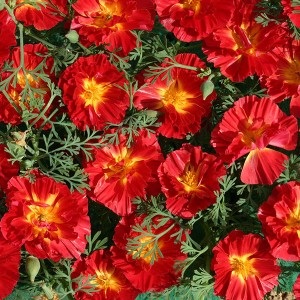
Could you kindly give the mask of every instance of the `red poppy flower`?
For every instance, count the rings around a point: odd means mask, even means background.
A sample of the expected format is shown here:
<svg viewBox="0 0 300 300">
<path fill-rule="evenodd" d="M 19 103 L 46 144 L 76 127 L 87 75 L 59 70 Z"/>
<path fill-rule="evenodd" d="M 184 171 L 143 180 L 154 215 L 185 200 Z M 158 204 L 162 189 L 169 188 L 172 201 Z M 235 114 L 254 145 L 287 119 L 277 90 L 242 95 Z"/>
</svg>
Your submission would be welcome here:
<svg viewBox="0 0 300 300">
<path fill-rule="evenodd" d="M 60 78 L 59 85 L 63 92 L 63 100 L 67 107 L 71 119 L 80 130 L 85 130 L 87 126 L 97 130 L 101 130 L 105 127 L 107 122 L 120 123 L 124 118 L 126 109 L 129 107 L 129 98 L 126 92 L 114 85 L 123 86 L 126 81 L 123 76 L 123 73 L 119 72 L 116 67 L 111 64 L 105 55 L 100 54 L 87 57 L 81 57 L 72 65 L 68 67 L 62 74 Z"/>
<path fill-rule="evenodd" d="M 0 230 L 0 264 L 1 268 L 0 277 L 0 299 L 3 299 L 10 294 L 17 283 L 19 276 L 19 267 L 20 263 L 21 255 L 20 247 L 15 246 L 5 239 Z"/>
<path fill-rule="evenodd" d="M 9 154 L 5 151 L 5 145 L 1 144 L 0 145 L 0 191 L 5 191 L 7 186 L 8 181 L 12 178 L 12 177 L 17 175 L 19 171 L 19 164 L 16 162 L 12 164 L 9 160 L 11 158 Z"/>
<path fill-rule="evenodd" d="M 167 78 L 166 74 L 162 74 L 153 84 L 149 82 L 147 86 L 142 88 L 135 93 L 134 104 L 140 109 L 148 109 L 157 111 L 160 117 L 158 121 L 163 123 L 156 131 L 169 138 L 184 138 L 187 133 L 195 133 L 200 129 L 202 117 L 209 115 L 212 100 L 216 99 L 216 93 L 214 92 L 204 100 L 203 95 L 200 89 L 201 84 L 208 79 L 198 77 L 196 71 L 176 67 L 171 69 L 171 79 Z M 201 68 L 205 68 L 205 64 L 194 54 L 181 54 L 174 57 L 179 64 Z M 167 62 L 161 65 L 164 67 L 170 66 Z"/>
<path fill-rule="evenodd" d="M 215 280 L 214 291 L 216 295 L 223 297 L 227 300 L 259 300 L 263 299 L 265 294 L 271 290 L 278 284 L 278 276 L 280 272 L 280 268 L 276 264 L 276 259 L 270 253 L 270 248 L 267 242 L 260 236 L 256 234 L 249 234 L 247 235 L 240 231 L 234 230 L 223 240 L 220 241 L 213 249 L 214 256 L 212 262 L 211 268 L 215 271 Z"/>
<path fill-rule="evenodd" d="M 91 190 L 90 197 L 94 200 L 103 204 L 114 212 L 119 215 L 129 215 L 135 208 L 131 202 L 134 197 L 144 197 L 146 194 L 146 190 L 155 184 L 157 179 L 156 174 L 158 166 L 163 159 L 156 137 L 152 134 L 150 135 L 146 132 L 140 132 L 129 149 L 126 145 L 127 140 L 125 136 L 119 135 L 119 145 L 110 145 L 94 150 L 94 161 L 88 163 L 85 172 L 89 175 Z"/>
<path fill-rule="evenodd" d="M 157 12 L 159 16 L 160 22 L 180 40 L 187 42 L 196 41 L 200 40 L 218 28 L 225 26 L 229 20 L 233 9 L 233 0 L 216 0 L 212 1 L 206 0 L 173 0 L 169 1 L 159 0 L 155 0 Z"/>
<path fill-rule="evenodd" d="M 53 59 L 51 58 L 44 59 L 43 55 L 47 54 L 47 48 L 40 44 L 26 44 L 24 47 L 24 66 L 26 70 L 26 75 L 21 68 L 18 72 L 16 86 L 12 81 L 7 91 L 7 92 L 13 105 L 8 100 L 3 93 L 0 93 L 0 107 L 2 108 L 0 111 L 0 121 L 14 125 L 20 124 L 22 120 L 22 110 L 26 110 L 38 115 L 48 103 L 52 94 L 47 83 L 40 77 L 34 73 L 42 73 L 48 75 L 52 82 L 56 82 L 54 75 L 51 71 L 53 64 Z M 20 65 L 20 55 L 21 57 L 20 47 L 13 48 L 12 57 L 13 67 L 17 69 Z M 3 80 L 12 75 L 12 72 L 6 72 L 1 75 Z M 38 89 L 41 92 L 36 92 L 32 91 L 32 93 L 26 88 L 26 83 L 29 84 L 32 90 Z M 44 60 L 44 65 L 42 71 L 35 71 L 36 68 L 40 67 Z M 51 105 L 49 109 L 44 113 L 48 116 L 52 109 L 53 105 Z M 36 126 L 40 126 L 44 121 L 42 117 L 39 122 L 36 123 Z M 22 98 L 24 91 L 29 95 Z M 30 101 L 34 99 L 35 103 L 32 105 Z"/>
<path fill-rule="evenodd" d="M 164 163 L 159 166 L 158 173 L 163 191 L 167 198 L 166 204 L 168 209 L 174 214 L 186 218 L 191 218 L 200 210 L 206 209 L 207 207 L 216 202 L 216 196 L 214 192 L 220 190 L 218 179 L 227 173 L 221 161 L 213 155 L 202 152 L 201 147 L 195 147 L 189 144 L 183 144 L 181 149 L 171 152 L 167 157 Z"/>
<path fill-rule="evenodd" d="M 16 36 L 15 38 L 16 25 L 9 14 L 8 13 L 5 9 L 4 9 L 0 11 L 0 37 L 1 35 L 0 44 L 0 69 L 2 65 L 9 57 L 11 47 L 16 45 Z"/>
<path fill-rule="evenodd" d="M 256 9 L 255 5 L 257 1 L 253 1 L 246 3 L 244 1 L 236 0 L 235 9 L 233 16 L 230 22 L 227 26 L 217 30 L 204 40 L 203 49 L 204 53 L 208 56 L 208 61 L 213 63 L 216 68 L 220 67 L 221 73 L 233 81 L 238 82 L 242 81 L 247 77 L 255 74 L 270 76 L 276 69 L 276 56 L 271 52 L 275 47 L 281 45 L 286 33 L 282 26 L 272 23 L 264 27 L 255 21 L 255 17 Z"/>
<path fill-rule="evenodd" d="M 221 122 L 213 129 L 211 142 L 216 151 L 219 153 L 223 161 L 230 164 L 239 158 L 249 153 L 246 159 L 241 175 L 242 182 L 249 184 L 272 184 L 284 169 L 284 161 L 289 159 L 286 155 L 273 149 L 267 148 L 268 145 L 289 150 L 295 149 L 297 142 L 297 131 L 298 133 L 297 119 L 293 116 L 286 116 L 273 101 L 268 98 L 264 98 L 260 99 L 255 96 L 246 96 L 235 102 L 233 107 L 226 111 Z"/>
<path fill-rule="evenodd" d="M 133 226 L 142 226 L 145 215 L 137 217 L 131 216 L 122 218 L 120 222 L 116 227 L 113 239 L 116 245 L 111 248 L 113 264 L 122 270 L 124 274 L 134 287 L 138 289 L 142 292 L 151 291 L 160 291 L 175 284 L 181 273 L 180 269 L 174 269 L 175 261 L 182 261 L 188 257 L 180 251 L 181 243 L 177 241 L 174 235 L 181 228 L 170 220 L 165 225 L 158 227 L 159 221 L 159 217 L 153 218 L 149 228 L 143 227 L 146 233 L 140 236 L 140 233 L 134 231 Z M 128 239 L 133 239 L 137 240 L 130 247 Z M 165 232 L 156 242 L 155 237 Z M 149 233 L 148 229 L 151 229 L 151 233 Z"/>
<path fill-rule="evenodd" d="M 296 182 L 288 182 L 288 183 L 275 187 L 267 201 L 262 204 L 258 212 L 258 217 L 262 224 L 264 234 L 270 245 L 272 250 L 272 254 L 277 258 L 292 261 L 300 261 L 300 236 L 299 238 L 300 230 L 300 183 Z"/>
<path fill-rule="evenodd" d="M 270 76 L 265 79 L 265 85 L 268 89 L 267 92 L 271 99 L 275 102 L 279 102 L 287 98 L 291 97 L 291 113 L 297 117 L 300 117 L 300 80 L 299 76 L 300 68 L 300 57 L 299 53 L 300 49 L 300 44 L 296 45 L 291 45 L 288 49 L 284 48 L 280 48 L 280 50 L 277 50 L 279 57 L 277 63 L 277 70 Z"/>
<path fill-rule="evenodd" d="M 15 244 L 25 244 L 26 250 L 31 254 L 42 259 L 49 258 L 56 261 L 62 258 L 78 258 L 85 248 L 86 242 L 86 235 L 90 235 L 90 223 L 87 214 L 87 200 L 86 196 L 76 191 L 72 193 L 65 184 L 59 183 L 50 178 L 36 173 L 36 180 L 33 184 L 27 178 L 19 177 L 14 177 L 9 181 L 7 191 L 7 203 L 9 210 L 3 217 L 0 224 L 2 232 L 5 238 L 11 241 Z"/>
<path fill-rule="evenodd" d="M 138 294 L 138 292 L 125 277 L 122 271 L 116 268 L 112 263 L 110 250 L 97 250 L 87 257 L 78 259 L 73 266 L 73 271 L 71 275 L 72 278 L 76 278 L 83 275 L 81 286 L 88 290 L 89 286 L 99 291 L 94 292 L 89 295 L 83 291 L 78 291 L 75 295 L 75 299 L 80 300 L 100 300 L 104 299 L 117 300 L 134 300 Z M 74 285 L 76 289 L 76 280 Z"/>
<path fill-rule="evenodd" d="M 300 276 L 299 274 L 294 284 L 293 289 L 294 294 L 296 298 L 296 299 L 300 299 Z"/>
<path fill-rule="evenodd" d="M 77 30 L 80 36 L 81 41 L 85 46 L 94 43 L 98 46 L 102 44 L 107 44 L 106 48 L 110 51 L 114 51 L 119 48 L 122 47 L 121 51 L 117 51 L 119 55 L 127 55 L 129 51 L 136 47 L 136 37 L 129 31 L 135 29 L 146 30 L 150 30 L 153 28 L 154 20 L 154 9 L 152 0 L 146 0 L 142 1 L 134 0 L 121 0 L 123 1 L 107 0 L 100 1 L 94 0 L 79 0 L 71 6 L 75 9 L 75 16 L 72 21 L 71 28 Z"/>
<path fill-rule="evenodd" d="M 64 20 L 68 11 L 68 0 L 44 0 L 34 1 L 34 5 L 28 4 L 29 3 L 21 4 L 28 1 L 22 0 L 17 0 L 17 6 L 14 12 L 16 19 L 23 22 L 25 26 L 29 26 L 33 25 L 37 30 L 46 30 L 50 29 L 56 25 L 60 22 Z"/>
<path fill-rule="evenodd" d="M 296 27 L 300 27 L 300 17 L 299 13 L 300 9 L 300 5 L 295 5 L 296 1 L 288 0 L 281 0 L 281 3 L 283 7 L 283 14 L 288 16 L 288 17 L 291 21 Z"/>
</svg>

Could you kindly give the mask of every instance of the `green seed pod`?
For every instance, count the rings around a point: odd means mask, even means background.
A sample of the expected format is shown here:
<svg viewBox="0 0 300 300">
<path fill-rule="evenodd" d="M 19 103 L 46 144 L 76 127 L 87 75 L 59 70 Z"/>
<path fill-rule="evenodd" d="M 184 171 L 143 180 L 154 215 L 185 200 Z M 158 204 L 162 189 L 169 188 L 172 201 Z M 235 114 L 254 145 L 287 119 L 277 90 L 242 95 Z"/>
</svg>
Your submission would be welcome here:
<svg viewBox="0 0 300 300">
<path fill-rule="evenodd" d="M 40 264 L 39 259 L 33 256 L 28 256 L 26 259 L 26 266 L 25 264 L 26 271 L 28 275 L 31 282 L 33 283 L 40 269 Z"/>
<path fill-rule="evenodd" d="M 204 82 L 203 82 L 200 88 L 201 88 L 201 90 L 203 94 L 203 99 L 205 100 L 211 93 L 212 95 L 212 93 L 214 89 L 214 85 L 212 81 L 208 80 Z"/>
<path fill-rule="evenodd" d="M 70 30 L 65 36 L 71 43 L 77 43 L 79 41 L 79 37 L 78 33 L 74 30 Z"/>
</svg>

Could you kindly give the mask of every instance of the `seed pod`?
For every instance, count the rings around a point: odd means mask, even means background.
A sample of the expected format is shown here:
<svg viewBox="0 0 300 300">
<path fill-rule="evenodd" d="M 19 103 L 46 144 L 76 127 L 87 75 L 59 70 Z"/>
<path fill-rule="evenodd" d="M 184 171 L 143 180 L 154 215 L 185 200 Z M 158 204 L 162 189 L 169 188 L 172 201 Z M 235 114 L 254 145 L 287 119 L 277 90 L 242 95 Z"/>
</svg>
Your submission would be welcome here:
<svg viewBox="0 0 300 300">
<path fill-rule="evenodd" d="M 25 264 L 26 271 L 28 275 L 31 282 L 33 283 L 40 269 L 40 264 L 39 259 L 33 256 L 28 256 L 26 259 L 26 266 Z"/>
<path fill-rule="evenodd" d="M 75 30 L 71 30 L 64 36 L 72 43 L 77 43 L 79 40 L 79 35 Z"/>
</svg>

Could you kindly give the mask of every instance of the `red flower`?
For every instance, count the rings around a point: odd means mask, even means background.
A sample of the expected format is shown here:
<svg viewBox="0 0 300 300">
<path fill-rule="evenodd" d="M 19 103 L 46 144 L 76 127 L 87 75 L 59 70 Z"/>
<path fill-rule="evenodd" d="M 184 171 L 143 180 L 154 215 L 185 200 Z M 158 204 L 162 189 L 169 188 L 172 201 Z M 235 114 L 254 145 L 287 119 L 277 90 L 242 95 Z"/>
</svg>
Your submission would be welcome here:
<svg viewBox="0 0 300 300">
<path fill-rule="evenodd" d="M 160 181 L 162 185 L 162 190 L 165 194 L 167 198 L 166 206 L 174 214 L 186 218 L 192 218 L 198 211 L 206 209 L 207 207 L 216 202 L 216 196 L 214 192 L 220 190 L 218 178 L 226 174 L 226 171 L 221 161 L 213 155 L 202 152 L 201 147 L 195 147 L 189 144 L 183 144 L 181 149 L 171 152 L 167 157 L 158 170 Z"/>
<path fill-rule="evenodd" d="M 287 155 L 266 147 L 269 145 L 288 150 L 295 149 L 297 142 L 297 133 L 298 129 L 296 117 L 291 116 L 286 116 L 273 101 L 267 98 L 260 99 L 255 96 L 246 96 L 235 102 L 233 107 L 226 111 L 221 122 L 213 129 L 211 142 L 216 151 L 219 153 L 224 162 L 231 163 L 248 153 L 241 175 L 242 182 L 249 184 L 272 184 L 284 169 L 284 161 L 288 159 Z"/>
<path fill-rule="evenodd" d="M 120 55 L 127 55 L 129 51 L 136 47 L 136 37 L 129 31 L 134 29 L 147 30 L 151 30 L 153 26 L 154 22 L 153 5 L 152 0 L 145 0 L 141 1 L 135 0 L 124 0 L 120 1 L 112 0 L 105 0 L 101 1 L 93 0 L 79 0 L 71 6 L 75 9 L 75 17 L 72 21 L 71 28 L 77 30 L 80 36 L 81 41 L 85 46 L 94 43 L 98 46 L 102 44 L 107 44 L 106 48 L 110 51 L 113 51 L 121 47 L 123 48 L 117 53 Z"/>
<path fill-rule="evenodd" d="M 21 256 L 21 252 L 19 247 L 12 245 L 9 241 L 5 240 L 0 230 L 0 264 L 1 268 L 0 277 L 0 299 L 3 299 L 11 293 L 19 278 L 19 268 Z"/>
<path fill-rule="evenodd" d="M 8 181 L 12 178 L 12 177 L 17 175 L 19 171 L 19 165 L 16 161 L 13 165 L 9 160 L 11 158 L 9 154 L 5 151 L 5 145 L 1 144 L 0 145 L 0 191 L 5 191 L 7 186 Z"/>
<path fill-rule="evenodd" d="M 101 54 L 87 57 L 81 57 L 72 65 L 68 67 L 62 74 L 59 83 L 59 85 L 63 91 L 63 100 L 68 109 L 70 118 L 79 129 L 85 130 L 87 126 L 97 130 L 101 130 L 105 127 L 107 122 L 120 123 L 124 118 L 126 109 L 129 107 L 129 98 L 125 91 L 115 86 L 115 84 L 123 86 L 126 81 L 123 77 L 123 73 L 119 72 L 116 67 L 111 64 L 105 55 Z"/>
<path fill-rule="evenodd" d="M 162 74 L 154 83 L 150 83 L 136 92 L 134 101 L 136 106 L 140 109 L 148 109 L 157 111 L 160 116 L 158 121 L 163 123 L 156 131 L 169 138 L 184 138 L 187 133 L 196 133 L 200 128 L 202 117 L 209 115 L 212 100 L 216 99 L 216 95 L 214 91 L 205 101 L 203 95 L 200 89 L 201 84 L 208 78 L 199 78 L 196 71 L 193 71 L 176 67 L 171 69 L 171 79 L 166 78 L 166 74 Z M 205 68 L 205 64 L 194 54 L 181 54 L 174 57 L 179 64 L 201 68 Z M 161 67 L 170 66 L 167 61 Z"/>
<path fill-rule="evenodd" d="M 159 16 L 160 22 L 180 40 L 187 42 L 196 41 L 200 40 L 218 28 L 225 26 L 229 20 L 233 9 L 233 0 L 216 0 L 212 1 L 206 0 L 173 0 L 169 1 L 159 0 L 155 0 L 157 12 Z"/>
<path fill-rule="evenodd" d="M 23 4 L 22 3 L 27 1 L 21 0 L 17 0 L 16 4 L 19 5 L 15 9 L 14 13 L 17 20 L 24 22 L 24 26 L 29 26 L 33 25 L 37 30 L 46 30 L 50 29 L 56 25 L 60 22 L 64 20 L 68 11 L 67 7 L 68 1 L 66 0 L 46 0 L 34 1 L 34 5 L 28 4 L 29 3 Z"/>
<path fill-rule="evenodd" d="M 262 222 L 264 234 L 270 245 L 272 250 L 272 254 L 277 258 L 292 261 L 300 261 L 300 235 L 299 237 L 300 229 L 300 183 L 296 182 L 288 182 L 288 183 L 275 187 L 267 201 L 262 204 L 258 212 L 258 219 Z"/>
<path fill-rule="evenodd" d="M 50 100 L 51 92 L 47 83 L 42 78 L 35 74 L 36 73 L 40 74 L 42 71 L 35 71 L 36 68 L 43 64 L 44 59 L 43 55 L 47 55 L 47 48 L 40 44 L 26 44 L 24 47 L 24 66 L 26 70 L 26 75 L 21 68 L 17 75 L 17 81 L 15 87 L 13 82 L 11 82 L 7 91 L 8 94 L 13 105 L 8 100 L 3 93 L 0 93 L 0 107 L 2 108 L 0 111 L 0 121 L 14 125 L 17 125 L 21 123 L 22 119 L 21 115 L 23 110 L 29 111 L 38 116 Z M 48 57 L 45 61 L 42 72 L 44 73 L 49 76 L 52 82 L 56 82 L 54 75 L 51 71 L 53 64 L 53 59 Z M 14 68 L 20 68 L 20 60 L 21 52 L 19 47 L 13 48 L 12 59 Z M 12 75 L 12 72 L 6 72 L 1 75 L 3 80 Z M 49 115 L 53 106 L 52 104 L 45 114 Z M 42 117 L 36 125 L 36 126 L 40 126 L 43 121 Z M 32 91 L 26 88 L 26 82 L 29 84 Z M 40 92 L 33 92 L 34 88 L 40 90 Z M 31 103 L 32 98 L 34 98 L 34 104 Z M 25 91 L 27 96 L 23 96 Z"/>
<path fill-rule="evenodd" d="M 75 299 L 80 300 L 101 300 L 105 299 L 114 300 L 134 300 L 138 294 L 138 292 L 125 277 L 121 271 L 112 264 L 111 257 L 111 253 L 107 250 L 97 250 L 87 257 L 78 259 L 73 266 L 73 271 L 70 277 L 75 278 L 81 275 L 83 278 L 81 286 L 83 286 L 87 291 L 89 287 L 100 291 L 93 292 L 89 295 L 83 291 L 78 291 L 75 295 Z M 75 288 L 76 284 L 74 284 Z"/>
<path fill-rule="evenodd" d="M 135 207 L 131 203 L 132 199 L 139 196 L 143 198 L 146 194 L 146 189 L 152 187 L 156 182 L 156 172 L 159 165 L 163 158 L 155 135 L 149 135 L 146 131 L 141 133 L 135 138 L 134 142 L 129 149 L 126 145 L 127 140 L 123 135 L 119 135 L 119 145 L 111 145 L 98 149 L 94 150 L 95 160 L 86 164 L 85 172 L 89 175 L 91 189 L 92 189 L 90 197 L 94 200 L 103 204 L 117 214 L 121 216 L 131 214 Z"/>
<path fill-rule="evenodd" d="M 223 297 L 227 300 L 261 300 L 267 292 L 273 289 L 278 283 L 277 279 L 281 269 L 276 264 L 276 259 L 270 253 L 270 248 L 268 244 L 263 238 L 256 234 L 245 234 L 241 231 L 235 230 L 230 233 L 225 239 L 220 241 L 213 249 L 214 256 L 212 262 L 212 268 L 215 272 L 215 280 L 214 291 L 216 295 Z"/>
<path fill-rule="evenodd" d="M 8 13 L 5 9 L 4 9 L 0 11 L 0 37 L 1 35 L 0 44 L 0 70 L 2 65 L 9 57 L 11 47 L 16 45 L 16 36 L 15 38 L 16 25 L 9 14 Z"/>
<path fill-rule="evenodd" d="M 177 241 L 174 235 L 181 228 L 170 220 L 165 225 L 158 227 L 159 217 L 152 219 L 151 225 L 148 229 L 142 226 L 145 216 L 136 217 L 132 215 L 128 217 L 123 217 L 119 224 L 115 227 L 115 234 L 113 238 L 116 246 L 111 247 L 113 264 L 122 270 L 124 274 L 134 287 L 138 289 L 142 292 L 151 291 L 160 291 L 177 283 L 177 280 L 181 272 L 175 269 L 174 265 L 176 261 L 183 261 L 187 256 L 180 251 L 181 243 Z M 140 234 L 134 230 L 133 225 L 141 226 L 146 233 Z M 129 239 L 135 239 L 131 246 Z M 156 237 L 161 234 L 162 235 L 157 241 Z M 149 228 L 152 230 L 148 233 Z"/>
<path fill-rule="evenodd" d="M 56 261 L 62 258 L 78 258 L 85 248 L 86 242 L 86 235 L 90 235 L 90 223 L 87 214 L 87 200 L 86 196 L 76 191 L 71 193 L 67 186 L 52 179 L 36 173 L 36 180 L 33 184 L 27 178 L 19 177 L 14 177 L 8 182 L 7 199 L 6 199 L 9 210 L 3 217 L 0 224 L 2 232 L 5 238 L 16 244 L 25 244 L 26 250 L 31 254 L 42 259 L 49 258 Z"/>
<path fill-rule="evenodd" d="M 293 4 L 297 1 L 287 0 L 281 0 L 281 3 L 283 7 L 283 14 L 288 16 L 291 21 L 296 27 L 300 27 L 300 18 L 299 13 L 300 9 L 300 5 L 297 5 Z"/>
<path fill-rule="evenodd" d="M 251 3 L 245 3 L 245 1 L 235 0 L 235 11 L 231 20 L 227 26 L 217 30 L 204 40 L 203 51 L 208 57 L 208 61 L 213 63 L 216 68 L 220 67 L 221 73 L 232 80 L 238 82 L 242 81 L 247 77 L 254 74 L 270 76 L 276 69 L 276 57 L 272 52 L 273 49 L 281 44 L 286 33 L 281 26 L 272 23 L 264 27 L 255 21 L 255 14 L 256 10 L 255 5 L 257 1 L 251 1 Z"/>
<path fill-rule="evenodd" d="M 267 77 L 265 85 L 268 89 L 268 94 L 274 102 L 279 102 L 287 98 L 291 97 L 291 113 L 297 117 L 300 117 L 300 81 L 299 77 L 300 67 L 300 57 L 299 53 L 300 49 L 300 44 L 292 46 L 288 49 L 282 48 L 280 52 L 278 49 L 278 54 L 277 69 L 271 76 Z"/>
<path fill-rule="evenodd" d="M 293 289 L 294 294 L 296 298 L 296 299 L 300 299 L 300 274 L 299 274 L 294 284 Z"/>
</svg>

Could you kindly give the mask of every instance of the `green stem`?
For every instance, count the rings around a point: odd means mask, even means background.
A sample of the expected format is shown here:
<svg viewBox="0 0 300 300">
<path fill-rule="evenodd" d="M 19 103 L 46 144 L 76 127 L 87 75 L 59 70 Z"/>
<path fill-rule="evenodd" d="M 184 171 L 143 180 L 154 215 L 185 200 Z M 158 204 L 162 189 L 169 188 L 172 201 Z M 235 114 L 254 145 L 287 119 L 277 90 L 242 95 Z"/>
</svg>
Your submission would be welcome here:
<svg viewBox="0 0 300 300">
<path fill-rule="evenodd" d="M 49 272 L 48 271 L 48 270 L 45 264 L 44 260 L 41 259 L 40 262 L 44 273 L 46 278 L 49 279 L 51 277 Z"/>
<path fill-rule="evenodd" d="M 20 35 L 19 37 L 20 39 L 20 65 L 24 72 L 24 31 L 23 33 L 24 28 L 23 24 L 19 23 L 18 26 L 19 31 Z"/>
<path fill-rule="evenodd" d="M 79 42 L 75 43 L 87 54 L 92 54 L 93 52 L 84 46 Z"/>
<path fill-rule="evenodd" d="M 58 47 L 54 45 L 39 37 L 34 34 L 33 34 L 30 32 L 25 34 L 29 35 L 28 36 L 38 41 L 43 44 L 49 48 L 53 48 L 51 49 Z"/>
<path fill-rule="evenodd" d="M 7 99 L 10 103 L 15 109 L 19 114 L 22 114 L 22 110 L 20 110 L 18 106 L 16 104 L 11 98 L 10 95 L 5 91 L 7 90 L 2 90 L 2 92 Z"/>
<path fill-rule="evenodd" d="M 4 2 L 4 7 L 7 11 L 11 17 L 15 24 L 18 24 L 18 22 L 15 17 L 13 9 Z"/>
</svg>

